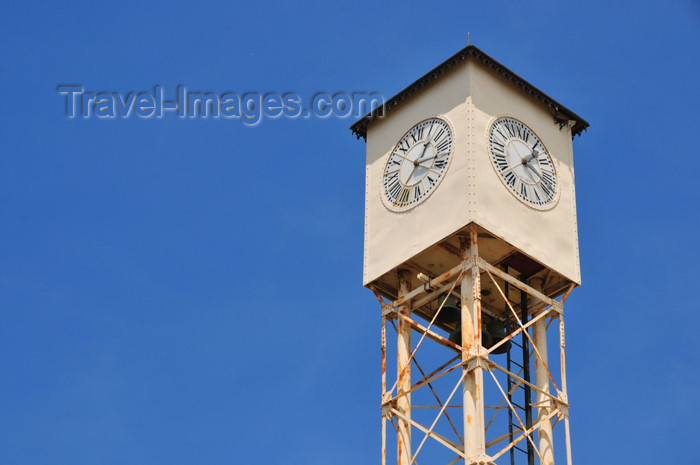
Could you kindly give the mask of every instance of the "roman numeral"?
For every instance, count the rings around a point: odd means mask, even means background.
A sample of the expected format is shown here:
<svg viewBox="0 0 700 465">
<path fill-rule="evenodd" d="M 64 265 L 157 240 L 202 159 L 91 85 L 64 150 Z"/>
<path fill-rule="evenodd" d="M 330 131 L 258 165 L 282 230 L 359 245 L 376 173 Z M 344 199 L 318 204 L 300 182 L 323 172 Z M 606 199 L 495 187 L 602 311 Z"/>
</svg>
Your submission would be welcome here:
<svg viewBox="0 0 700 465">
<path fill-rule="evenodd" d="M 384 188 L 386 193 L 389 200 L 393 200 L 396 196 L 401 188 L 401 184 L 399 181 L 399 173 L 400 172 L 396 171 L 384 177 Z"/>
<path fill-rule="evenodd" d="M 387 198 L 392 202 L 394 198 L 395 199 L 402 187 L 402 185 L 398 182 L 396 182 L 387 188 L 386 187 Z"/>
<path fill-rule="evenodd" d="M 411 190 L 407 187 L 403 187 L 400 192 L 395 202 L 394 203 L 395 206 L 404 206 L 409 203 L 408 202 Z"/>
<path fill-rule="evenodd" d="M 503 174 L 503 176 L 509 186 L 514 189 L 516 185 L 516 181 L 519 179 L 513 174 L 512 170 L 508 172 Z"/>
<path fill-rule="evenodd" d="M 405 139 L 403 139 L 399 144 L 397 148 L 402 154 L 406 154 L 410 148 L 411 147 L 407 140 Z"/>
<path fill-rule="evenodd" d="M 429 124 L 431 124 L 430 125 L 426 134 L 426 139 L 429 140 L 430 140 L 431 136 L 431 133 L 435 125 L 435 123 L 431 121 Z"/>
<path fill-rule="evenodd" d="M 521 182 L 519 186 L 519 190 L 520 194 L 524 199 L 529 200 L 529 193 L 528 186 L 524 183 Z"/>
<path fill-rule="evenodd" d="M 547 184 L 543 183 L 540 183 L 539 185 L 546 197 L 549 198 L 553 196 L 553 192 L 549 189 Z"/>
<path fill-rule="evenodd" d="M 556 180 L 552 173 L 546 170 L 542 170 L 541 175 L 541 176 L 549 185 L 554 186 L 556 182 Z"/>
<path fill-rule="evenodd" d="M 500 153 L 504 153 L 505 148 L 505 144 L 500 142 L 495 139 L 495 137 L 491 137 L 490 142 L 491 142 L 492 150 L 496 151 Z"/>
<path fill-rule="evenodd" d="M 449 150 L 451 146 L 451 138 L 445 138 L 441 143 L 436 146 L 436 150 L 438 153 Z"/>
<path fill-rule="evenodd" d="M 432 187 L 436 186 L 435 185 L 438 181 L 440 179 L 438 175 L 432 172 L 429 172 L 426 176 L 426 178 L 429 184 L 428 189 L 429 191 Z"/>
<path fill-rule="evenodd" d="M 432 140 L 434 141 L 438 141 L 446 132 L 445 128 L 443 127 L 441 127 L 439 131 L 434 135 Z"/>
<path fill-rule="evenodd" d="M 444 158 L 440 159 L 436 159 L 434 165 L 435 167 L 441 171 L 447 166 L 448 160 L 447 158 Z"/>
<path fill-rule="evenodd" d="M 543 152 L 538 158 L 539 163 L 544 166 L 548 167 L 551 172 L 553 169 L 553 165 L 547 154 Z"/>
<path fill-rule="evenodd" d="M 492 154 L 493 159 L 500 171 L 502 171 L 508 168 L 508 163 L 506 157 L 503 155 L 496 154 Z"/>
<path fill-rule="evenodd" d="M 423 196 L 424 192 L 423 193 L 422 181 L 421 181 L 414 186 L 413 191 L 413 195 L 412 202 L 416 202 L 417 201 Z"/>
<path fill-rule="evenodd" d="M 411 137 L 414 143 L 418 142 L 418 141 L 422 140 L 424 127 L 420 126 L 416 128 L 411 132 Z"/>
<path fill-rule="evenodd" d="M 501 127 L 499 126 L 495 128 L 495 133 L 499 135 L 503 141 L 507 140 L 509 138 L 501 131 Z"/>
<path fill-rule="evenodd" d="M 543 199 L 540 196 L 538 192 L 539 187 L 540 187 L 539 185 L 535 185 L 533 188 L 533 192 L 535 199 L 537 203 L 541 203 Z"/>
<path fill-rule="evenodd" d="M 515 137 L 516 135 L 516 131 L 514 127 L 513 123 L 511 120 L 507 120 L 503 123 L 510 137 Z"/>
<path fill-rule="evenodd" d="M 401 159 L 397 156 L 392 155 L 392 156 L 389 161 L 386 168 L 385 173 L 387 173 L 391 171 L 400 167 L 401 163 Z"/>
<path fill-rule="evenodd" d="M 387 186 L 394 183 L 394 182 L 398 180 L 399 176 L 399 171 L 397 170 L 385 175 L 384 184 L 386 186 Z"/>
</svg>

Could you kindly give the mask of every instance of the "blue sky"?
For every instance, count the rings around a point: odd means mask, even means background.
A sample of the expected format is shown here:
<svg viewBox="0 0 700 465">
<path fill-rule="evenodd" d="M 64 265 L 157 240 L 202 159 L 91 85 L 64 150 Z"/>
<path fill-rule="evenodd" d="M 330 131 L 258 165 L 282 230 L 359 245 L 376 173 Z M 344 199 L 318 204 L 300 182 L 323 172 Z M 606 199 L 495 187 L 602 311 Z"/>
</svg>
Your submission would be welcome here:
<svg viewBox="0 0 700 465">
<path fill-rule="evenodd" d="M 364 145 L 347 130 L 353 119 L 274 119 L 251 128 L 229 119 L 68 119 L 58 84 L 79 84 L 92 91 L 147 92 L 158 84 L 171 94 L 179 83 L 200 91 L 316 93 L 367 90 L 390 96 L 466 45 L 468 31 L 474 44 L 589 121 L 591 128 L 574 142 L 583 285 L 567 301 L 567 341 L 574 458 L 576 463 L 694 463 L 700 460 L 693 433 L 700 408 L 695 389 L 700 384 L 696 321 L 698 158 L 696 106 L 700 103 L 700 3 L 688 1 L 662 2 L 403 2 L 400 6 L 373 2 L 146 2 L 5 2 L 0 11 L 2 113 L 0 130 L 0 465 L 353 464 L 378 463 L 379 321 L 376 299 L 362 285 Z"/>
</svg>

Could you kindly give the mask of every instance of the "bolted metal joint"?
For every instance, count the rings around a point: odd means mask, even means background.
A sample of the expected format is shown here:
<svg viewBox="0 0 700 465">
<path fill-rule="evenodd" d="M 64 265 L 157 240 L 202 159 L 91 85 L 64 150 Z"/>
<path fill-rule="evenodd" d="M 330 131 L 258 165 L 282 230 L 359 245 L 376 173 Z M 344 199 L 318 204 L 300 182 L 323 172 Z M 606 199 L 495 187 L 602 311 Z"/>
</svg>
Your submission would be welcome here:
<svg viewBox="0 0 700 465">
<path fill-rule="evenodd" d="M 392 316 L 395 312 L 395 308 L 390 304 L 384 304 L 386 305 L 382 305 L 382 311 L 381 315 L 384 317 Z"/>
<path fill-rule="evenodd" d="M 568 405 L 557 402 L 555 402 L 558 411 L 557 416 L 559 420 L 565 419 L 569 417 L 569 407 Z"/>
<path fill-rule="evenodd" d="M 434 291 L 435 289 L 431 281 L 431 277 L 423 273 L 419 273 L 418 272 L 417 277 L 420 281 L 424 282 L 423 289 L 426 293 L 430 293 Z"/>
<path fill-rule="evenodd" d="M 475 256 L 473 257 L 469 257 L 463 260 L 460 266 L 463 271 L 466 272 L 470 271 L 475 267 L 477 266 L 478 260 L 480 260 L 480 258 Z"/>
<path fill-rule="evenodd" d="M 473 456 L 468 458 L 468 465 L 496 465 L 492 458 L 483 451 L 481 449 L 477 454 Z"/>
<path fill-rule="evenodd" d="M 382 418 L 387 419 L 391 419 L 392 417 L 392 409 L 393 403 L 389 403 L 381 405 L 381 414 Z"/>
<path fill-rule="evenodd" d="M 479 348 L 472 348 L 469 352 L 469 358 L 464 362 L 467 371 L 472 371 L 477 368 L 488 370 L 493 363 L 488 359 L 487 355 L 479 353 Z"/>
<path fill-rule="evenodd" d="M 551 308 L 552 309 L 556 312 L 561 315 L 563 314 L 563 304 L 560 302 L 555 300 L 552 305 Z"/>
<path fill-rule="evenodd" d="M 552 402 L 558 411 L 557 416 L 559 420 L 565 419 L 569 417 L 569 407 L 567 395 L 561 391 L 557 390 L 558 398 Z"/>
</svg>

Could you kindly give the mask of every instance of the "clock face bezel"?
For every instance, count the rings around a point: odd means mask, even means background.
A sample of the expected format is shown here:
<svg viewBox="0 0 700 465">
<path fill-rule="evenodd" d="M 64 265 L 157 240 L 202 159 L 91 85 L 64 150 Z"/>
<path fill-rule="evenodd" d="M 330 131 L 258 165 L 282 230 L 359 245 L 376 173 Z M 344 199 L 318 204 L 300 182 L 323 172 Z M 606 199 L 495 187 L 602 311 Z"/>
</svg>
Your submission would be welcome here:
<svg viewBox="0 0 700 465">
<path fill-rule="evenodd" d="M 380 195 L 382 202 L 387 209 L 393 212 L 406 212 L 424 203 L 437 189 L 446 175 L 454 157 L 455 147 L 455 134 L 454 127 L 449 119 L 443 115 L 432 115 L 422 119 L 414 124 L 401 136 L 393 147 L 382 170 L 380 178 Z M 437 120 L 445 125 L 449 133 L 447 137 L 443 137 L 437 142 L 442 142 L 449 137 L 451 139 L 450 146 L 444 165 L 441 171 L 429 169 L 421 176 L 417 182 L 411 184 L 409 195 L 413 196 L 413 187 L 420 183 L 425 187 L 424 181 L 430 172 L 436 173 L 439 175 L 437 179 L 417 201 L 410 201 L 406 204 L 398 205 L 396 203 L 401 193 L 396 195 L 395 201 L 390 201 L 386 188 L 385 178 L 387 174 L 387 170 L 395 154 L 404 140 L 409 137 L 412 131 L 422 124 L 431 120 Z M 418 148 L 418 144 L 425 139 L 421 139 L 414 144 L 409 146 L 408 150 L 403 153 L 410 153 L 414 148 Z M 446 158 L 443 156 L 433 158 L 433 163 L 429 166 L 434 166 L 437 158 Z M 404 184 L 400 179 L 400 173 L 398 183 L 405 187 L 409 184 Z M 435 144 L 431 144 L 431 150 L 436 151 Z M 399 172 L 403 166 L 403 162 L 397 169 Z M 407 181 L 410 181 L 413 176 L 411 173 Z"/>
<path fill-rule="evenodd" d="M 486 127 L 486 138 L 487 152 L 491 165 L 499 179 L 506 189 L 517 199 L 523 204 L 533 209 L 543 211 L 550 210 L 558 204 L 561 192 L 560 183 L 560 178 L 558 172 L 558 163 L 540 137 L 534 130 L 520 119 L 511 115 L 505 114 L 492 117 Z M 491 136 L 495 126 L 498 122 L 505 119 L 508 119 L 520 124 L 530 132 L 539 142 L 552 166 L 555 185 L 555 192 L 548 202 L 543 204 L 539 204 L 535 203 L 529 199 L 524 198 L 517 190 L 518 185 L 517 181 L 515 187 L 510 185 L 503 175 L 503 171 L 498 166 L 493 153 L 491 140 Z M 529 145 L 519 137 L 508 137 L 506 141 L 506 149 L 503 151 L 507 153 L 507 145 L 513 141 L 518 141 L 529 147 Z M 522 183 L 530 185 L 538 185 L 542 182 L 533 183 L 524 181 L 520 175 L 514 173 L 515 177 Z M 513 171 L 513 168 L 508 168 L 509 171 Z"/>
</svg>

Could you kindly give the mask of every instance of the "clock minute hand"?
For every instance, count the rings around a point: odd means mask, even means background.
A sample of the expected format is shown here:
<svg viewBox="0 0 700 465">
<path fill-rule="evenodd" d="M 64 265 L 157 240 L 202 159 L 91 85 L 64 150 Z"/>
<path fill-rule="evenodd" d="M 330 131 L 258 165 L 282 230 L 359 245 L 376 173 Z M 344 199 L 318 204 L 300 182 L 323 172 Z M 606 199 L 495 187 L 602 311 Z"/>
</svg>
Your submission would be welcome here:
<svg viewBox="0 0 700 465">
<path fill-rule="evenodd" d="M 416 165 L 418 165 L 422 163 L 431 159 L 435 158 L 437 156 L 434 154 L 428 157 L 422 158 L 417 159 L 414 163 Z"/>
<path fill-rule="evenodd" d="M 528 161 L 526 165 L 530 170 L 532 172 L 537 175 L 541 182 L 547 185 L 547 186 L 550 190 L 554 191 L 554 189 L 552 185 L 546 180 L 535 170 L 533 166 L 532 167 Z"/>
</svg>

